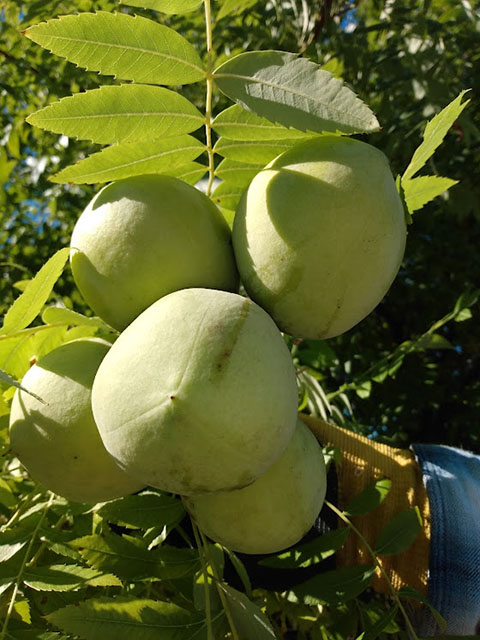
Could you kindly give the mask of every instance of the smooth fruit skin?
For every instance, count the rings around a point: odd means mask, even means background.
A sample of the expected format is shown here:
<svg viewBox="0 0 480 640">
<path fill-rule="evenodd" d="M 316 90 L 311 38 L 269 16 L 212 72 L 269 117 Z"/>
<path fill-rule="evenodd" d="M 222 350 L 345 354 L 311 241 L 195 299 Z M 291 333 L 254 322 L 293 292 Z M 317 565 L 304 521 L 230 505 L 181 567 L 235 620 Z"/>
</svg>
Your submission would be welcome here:
<svg viewBox="0 0 480 640">
<path fill-rule="evenodd" d="M 249 295 L 271 315 L 282 331 L 301 338 L 322 339 L 336 336 L 348 330 L 369 314 L 384 296 L 398 272 L 404 253 L 406 238 L 405 214 L 386 158 L 382 152 L 369 145 L 354 139 L 337 136 L 325 135 L 298 145 L 279 156 L 255 177 L 242 198 L 235 216 L 233 230 L 233 243 L 240 276 Z"/>
<path fill-rule="evenodd" d="M 98 367 L 110 345 L 101 339 L 78 339 L 54 349 L 31 367 L 22 380 L 22 386 L 40 397 L 46 405 L 22 390 L 17 390 L 13 400 L 10 418 L 10 448 L 33 478 L 51 491 L 68 499 L 84 503 L 97 503 L 124 496 L 139 490 L 144 486 L 141 482 L 128 476 L 118 467 L 103 446 L 91 411 L 91 387 Z"/>
<path fill-rule="evenodd" d="M 210 199 L 193 187 L 173 177 L 161 175 L 147 175 L 126 179 L 107 185 L 93 198 L 76 223 L 71 240 L 71 266 L 75 282 L 86 301 L 96 314 L 116 329 L 121 330 L 151 304 L 161 297 L 175 290 L 190 287 L 205 287 L 237 291 L 238 279 L 231 243 L 230 229 L 220 212 Z"/>
<path fill-rule="evenodd" d="M 247 298 L 228 292 L 196 288 L 174 292 L 156 302 L 138 317 L 118 338 L 100 366 L 93 385 L 92 406 L 102 439 L 108 451 L 127 472 L 160 489 L 186 495 L 236 488 L 250 484 L 278 458 L 285 448 L 295 428 L 297 407 L 296 376 L 290 353 L 280 333 L 268 314 Z"/>
<path fill-rule="evenodd" d="M 321 509 L 326 493 L 326 470 L 322 451 L 315 437 L 299 419 L 294 434 L 282 456 L 250 486 L 236 491 L 222 492 L 182 499 L 198 525 L 210 538 L 234 551 L 250 554 L 264 554 L 277 552 L 294 544 L 304 536 L 313 524 Z"/>
</svg>

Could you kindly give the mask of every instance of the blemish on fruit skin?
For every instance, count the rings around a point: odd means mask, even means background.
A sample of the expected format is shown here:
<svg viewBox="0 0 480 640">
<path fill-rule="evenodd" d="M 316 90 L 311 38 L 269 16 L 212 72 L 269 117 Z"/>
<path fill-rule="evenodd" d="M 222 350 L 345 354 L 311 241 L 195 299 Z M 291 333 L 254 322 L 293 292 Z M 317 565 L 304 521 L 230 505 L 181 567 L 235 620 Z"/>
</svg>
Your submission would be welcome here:
<svg viewBox="0 0 480 640">
<path fill-rule="evenodd" d="M 221 374 L 225 371 L 229 363 L 231 355 L 239 338 L 240 334 L 249 314 L 252 303 L 251 299 L 245 298 L 236 321 L 230 329 L 223 334 L 220 333 L 219 337 L 219 341 L 223 342 L 222 348 L 220 353 L 216 359 L 212 363 L 210 378 L 212 382 Z M 221 331 L 222 327 L 216 327 Z"/>
</svg>

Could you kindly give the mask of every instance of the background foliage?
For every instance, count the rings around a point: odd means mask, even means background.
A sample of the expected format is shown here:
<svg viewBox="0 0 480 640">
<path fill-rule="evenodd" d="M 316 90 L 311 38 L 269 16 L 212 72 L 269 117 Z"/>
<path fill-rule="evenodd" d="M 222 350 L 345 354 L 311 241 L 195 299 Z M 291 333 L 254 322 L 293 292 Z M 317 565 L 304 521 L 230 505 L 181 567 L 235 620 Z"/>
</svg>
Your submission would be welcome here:
<svg viewBox="0 0 480 640">
<path fill-rule="evenodd" d="M 398 2 L 379 0 L 342 1 L 250 0 L 215 2 L 214 46 L 219 60 L 246 50 L 271 49 L 298 52 L 345 80 L 375 112 L 383 129 L 367 138 L 388 155 L 394 174 L 402 174 L 421 140 L 426 121 L 468 87 L 472 103 L 461 115 L 423 172 L 456 179 L 460 183 L 413 216 L 403 268 L 385 299 L 367 319 L 343 336 L 324 342 L 315 341 L 291 342 L 292 351 L 303 379 L 306 408 L 399 447 L 414 442 L 440 442 L 480 452 L 480 354 L 479 305 L 473 292 L 480 282 L 480 187 L 475 169 L 480 161 L 480 115 L 476 107 L 479 85 L 480 17 L 470 0 L 434 0 Z M 95 145 L 43 131 L 24 122 L 29 115 L 59 98 L 99 86 L 99 76 L 49 54 L 21 34 L 28 26 L 59 15 L 96 10 L 135 12 L 111 0 L 5 2 L 0 13 L 0 97 L 2 125 L 0 144 L 0 270 L 0 314 L 4 315 L 24 285 L 58 249 L 68 246 L 73 225 L 97 187 L 49 182 L 49 177 L 96 149 Z M 99 513 L 80 508 L 75 512 L 61 500 L 47 499 L 25 476 L 17 475 L 6 462 L 0 485 L 0 523 L 9 521 L 11 531 L 0 547 L 6 561 L 31 541 L 33 554 L 50 563 L 43 573 L 24 573 L 25 590 L 14 606 L 18 638 L 62 639 L 61 634 L 28 635 L 30 610 L 25 592 L 35 604 L 35 612 L 62 629 L 62 617 L 73 618 L 63 607 L 79 602 L 78 589 L 89 596 L 99 586 L 128 598 L 128 617 L 144 610 L 159 625 L 169 620 L 189 626 L 177 610 L 150 604 L 152 598 L 172 596 L 179 607 L 206 597 L 202 585 L 194 594 L 178 572 L 178 565 L 193 562 L 184 548 L 182 557 L 146 559 L 145 553 L 182 517 L 174 507 L 163 525 L 149 528 L 140 543 L 135 528 L 146 524 L 132 519 L 138 508 Z M 336 637 L 347 637 L 360 617 L 372 638 L 381 632 L 397 633 L 395 605 L 355 601 L 355 589 L 339 604 L 338 591 L 327 597 L 334 604 Z M 61 332 L 18 341 L 18 363 L 10 370 L 5 365 L 0 344 L 0 368 L 20 379 L 33 356 L 41 355 L 65 339 L 98 331 L 99 325 L 84 323 L 72 329 L 67 316 Z M 293 594 L 286 610 L 274 594 L 262 593 L 258 600 L 287 637 L 301 637 L 312 628 L 312 609 Z M 162 21 L 187 37 L 205 60 L 204 19 L 200 11 L 169 18 L 139 7 L 135 13 Z M 66 268 L 49 300 L 90 315 Z M 129 586 L 131 568 L 117 558 L 133 554 L 148 566 L 141 581 Z M 110 545 L 119 543 L 111 534 L 112 527 L 128 534 L 125 548 L 115 549 L 118 564 L 102 563 Z M 202 110 L 204 85 L 185 85 L 181 92 Z M 243 607 L 260 617 L 234 590 L 223 593 L 236 613 Z M 224 561 L 212 545 L 204 546 L 208 566 L 221 568 Z M 7 561 L 0 572 L 0 595 L 13 585 Z M 7 392 L 0 407 L 0 434 L 6 447 Z M 95 605 L 97 614 L 116 620 L 108 597 Z M 214 114 L 229 106 L 225 95 L 215 92 Z M 369 580 L 364 573 L 349 577 L 360 593 Z M 77 615 L 80 624 L 87 614 L 94 615 L 92 600 Z M 67 558 L 67 569 L 56 566 L 59 554 Z M 17 512 L 16 496 L 30 496 Z M 238 565 L 244 588 L 248 591 L 248 580 Z M 114 78 L 103 76 L 102 84 L 116 84 Z M 330 614 L 315 613 L 328 625 Z M 221 612 L 213 624 L 226 624 Z M 147 501 L 163 499 L 153 492 Z M 172 561 L 177 574 L 168 573 Z M 71 626 L 68 633 L 83 633 Z"/>
</svg>

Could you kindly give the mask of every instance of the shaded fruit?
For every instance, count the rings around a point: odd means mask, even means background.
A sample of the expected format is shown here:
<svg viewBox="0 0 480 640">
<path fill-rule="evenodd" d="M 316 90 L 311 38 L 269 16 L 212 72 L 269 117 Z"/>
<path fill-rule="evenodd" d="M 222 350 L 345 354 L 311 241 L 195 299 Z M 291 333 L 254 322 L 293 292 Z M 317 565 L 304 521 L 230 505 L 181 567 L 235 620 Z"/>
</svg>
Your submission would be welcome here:
<svg viewBox="0 0 480 640">
<path fill-rule="evenodd" d="M 141 482 L 128 476 L 116 464 L 104 447 L 98 432 L 91 409 L 91 388 L 95 374 L 110 345 L 102 340 L 87 338 L 66 343 L 50 352 L 31 367 L 22 380 L 22 386 L 40 397 L 45 403 L 18 389 L 13 400 L 10 417 L 10 445 L 13 452 L 34 479 L 56 494 L 77 502 L 94 503 L 110 500 L 135 492 L 144 486 Z"/>
<path fill-rule="evenodd" d="M 124 179 L 106 186 L 94 197 L 76 223 L 71 240 L 71 266 L 76 284 L 89 306 L 104 320 L 120 331 L 151 304 L 164 295 L 185 287 L 208 287 L 236 291 L 238 287 L 238 277 L 234 260 L 229 227 L 217 207 L 200 191 L 176 178 L 163 175 L 148 175 Z"/>
<path fill-rule="evenodd" d="M 312 526 L 321 509 L 326 493 L 326 470 L 322 451 L 315 437 L 299 419 L 295 432 L 283 454 L 272 466 L 251 485 L 242 489 L 226 492 L 220 492 L 182 499 L 200 528 L 213 540 L 235 551 L 251 554 L 265 554 L 280 551 L 298 542 Z"/>
<path fill-rule="evenodd" d="M 384 153 L 356 139 L 327 135 L 297 145 L 279 156 L 255 177 L 243 197 L 235 216 L 233 230 L 234 249 L 241 278 L 249 295 L 271 315 L 281 330 L 297 337 L 319 339 L 332 337 L 347 331 L 370 313 L 383 297 L 397 274 L 403 257 L 406 239 L 405 213 Z"/>
<path fill-rule="evenodd" d="M 120 335 L 100 367 L 93 386 L 92 405 L 101 436 L 109 452 L 127 472 L 160 489 L 186 495 L 235 488 L 250 484 L 273 463 L 284 450 L 295 428 L 297 405 L 296 376 L 290 353 L 281 334 L 269 316 L 252 301 L 236 294 L 208 289 L 186 289 L 163 297 L 144 312 Z"/>
</svg>

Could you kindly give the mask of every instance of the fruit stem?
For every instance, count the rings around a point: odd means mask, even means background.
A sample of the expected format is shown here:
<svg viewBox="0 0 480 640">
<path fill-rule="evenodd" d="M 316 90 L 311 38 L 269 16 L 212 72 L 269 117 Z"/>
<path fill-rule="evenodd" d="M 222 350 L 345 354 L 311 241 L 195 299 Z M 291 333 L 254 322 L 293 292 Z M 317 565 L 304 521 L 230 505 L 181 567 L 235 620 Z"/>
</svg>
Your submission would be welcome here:
<svg viewBox="0 0 480 640">
<path fill-rule="evenodd" d="M 205 130 L 206 138 L 206 144 L 208 159 L 208 166 L 209 176 L 205 194 L 210 197 L 212 189 L 215 169 L 214 158 L 214 152 L 212 146 L 212 129 L 211 125 L 212 119 L 213 79 L 213 44 L 212 29 L 211 6 L 210 0 L 204 0 L 206 35 L 207 57 L 206 90 Z"/>
<path fill-rule="evenodd" d="M 419 640 L 419 639 L 413 627 L 409 617 L 401 601 L 386 572 L 378 559 L 377 555 L 361 533 L 350 520 L 346 517 L 344 513 L 327 500 L 325 500 L 325 504 L 341 519 L 349 526 L 362 541 L 373 559 L 376 566 L 380 571 L 385 579 L 388 585 L 393 597 L 405 620 L 406 625 L 410 633 L 413 640 Z"/>
<path fill-rule="evenodd" d="M 33 532 L 25 553 L 24 557 L 16 578 L 13 591 L 2 629 L 0 633 L 0 640 L 5 640 L 9 621 L 13 611 L 17 595 L 23 576 L 31 550 L 48 511 L 52 504 L 55 496 L 52 492 L 47 503 L 46 503 L 40 518 Z"/>
</svg>

